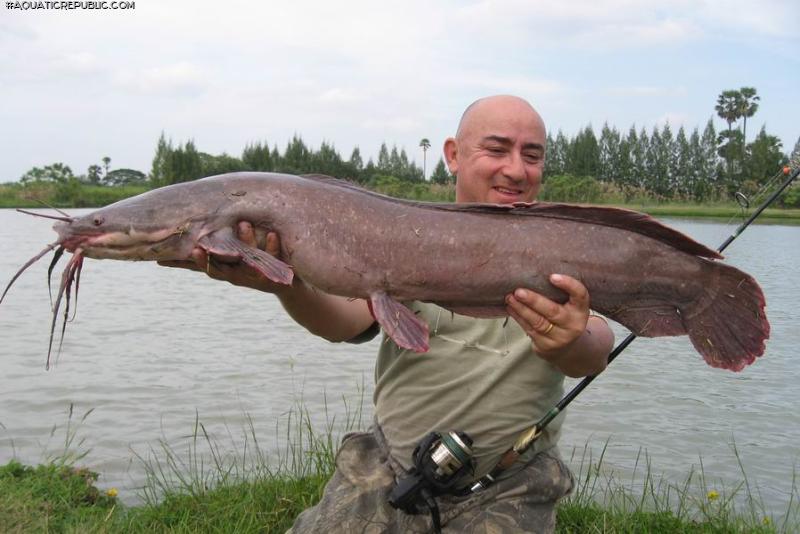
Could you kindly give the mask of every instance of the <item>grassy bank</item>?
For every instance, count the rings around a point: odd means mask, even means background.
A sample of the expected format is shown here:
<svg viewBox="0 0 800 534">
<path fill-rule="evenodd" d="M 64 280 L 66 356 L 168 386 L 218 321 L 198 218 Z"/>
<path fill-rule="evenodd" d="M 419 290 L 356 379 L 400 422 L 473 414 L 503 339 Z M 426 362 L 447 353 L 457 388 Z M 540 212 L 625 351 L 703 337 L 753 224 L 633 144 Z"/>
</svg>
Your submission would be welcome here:
<svg viewBox="0 0 800 534">
<path fill-rule="evenodd" d="M 110 187 L 86 185 L 75 182 L 57 184 L 40 182 L 24 185 L 18 183 L 0 184 L 0 208 L 40 208 L 46 205 L 62 208 L 98 207 L 110 204 L 126 198 L 140 194 L 148 190 L 147 186 L 128 186 Z"/>
<path fill-rule="evenodd" d="M 647 213 L 656 217 L 675 217 L 720 219 L 721 220 L 742 219 L 742 209 L 736 204 L 723 205 L 662 204 L 646 204 L 634 203 L 630 204 L 617 206 Z M 775 222 L 793 224 L 800 224 L 800 209 L 791 209 L 769 208 L 759 218 L 759 222 Z M 746 212 L 745 216 L 749 216 L 753 212 L 751 210 Z"/>
<path fill-rule="evenodd" d="M 11 463 L 0 469 L 0 532 L 119 532 L 138 533 L 161 532 L 187 533 L 204 532 L 237 532 L 242 533 L 285 532 L 299 512 L 318 501 L 327 478 L 324 474 L 299 478 L 274 476 L 245 482 L 228 483 L 211 490 L 199 492 L 175 492 L 165 496 L 159 503 L 127 508 L 120 505 L 113 491 L 100 491 L 92 484 L 95 475 L 83 469 L 50 465 L 33 468 Z M 702 511 L 693 516 L 672 510 L 652 509 L 634 504 L 638 498 L 630 494 L 631 510 L 576 497 L 566 500 L 558 508 L 558 532 L 670 532 L 715 533 L 742 532 L 791 532 L 795 529 L 765 516 L 761 519 L 732 515 L 724 502 L 709 501 L 701 505 Z"/>
<path fill-rule="evenodd" d="M 200 532 L 284 532 L 301 511 L 319 500 L 323 486 L 332 473 L 336 442 L 333 425 L 314 433 L 307 413 L 287 424 L 287 448 L 274 458 L 261 451 L 251 426 L 233 453 L 224 453 L 198 420 L 186 451 L 180 454 L 166 442 L 151 450 L 147 458 L 141 457 L 148 479 L 141 491 L 142 506 L 123 507 L 114 488 L 97 489 L 97 475 L 59 459 L 32 468 L 13 461 L 0 468 L 0 532 L 111 532 L 134 533 L 157 532 L 189 533 Z M 796 532 L 800 526 L 796 483 L 788 511 L 779 517 L 768 515 L 743 474 L 743 482 L 732 489 L 711 485 L 702 469 L 688 474 L 684 484 L 674 484 L 653 475 L 647 455 L 642 455 L 641 467 L 626 484 L 603 464 L 603 456 L 593 459 L 587 449 L 573 452 L 572 464 L 578 464 L 575 492 L 559 505 L 557 532 L 674 532 L 699 533 L 758 532 Z M 338 430 L 352 427 L 355 419 L 349 418 Z"/>
</svg>

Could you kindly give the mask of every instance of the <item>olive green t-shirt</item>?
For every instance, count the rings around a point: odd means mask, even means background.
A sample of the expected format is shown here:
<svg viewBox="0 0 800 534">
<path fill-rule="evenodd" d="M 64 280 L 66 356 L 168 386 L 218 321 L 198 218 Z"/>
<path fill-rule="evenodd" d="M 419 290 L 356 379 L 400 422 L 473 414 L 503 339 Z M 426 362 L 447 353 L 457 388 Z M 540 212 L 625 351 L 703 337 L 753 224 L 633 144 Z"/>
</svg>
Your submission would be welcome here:
<svg viewBox="0 0 800 534">
<path fill-rule="evenodd" d="M 559 401 L 563 393 L 564 375 L 552 365 L 535 355 L 530 339 L 514 320 L 496 319 L 477 319 L 456 314 L 433 304 L 414 302 L 407 305 L 430 327 L 430 351 L 421 354 L 402 349 L 384 335 L 376 365 L 374 401 L 376 418 L 390 446 L 392 456 L 406 468 L 412 467 L 412 454 L 416 444 L 431 431 L 445 432 L 453 430 L 466 432 L 474 440 L 473 451 L 477 462 L 476 479 L 491 470 L 505 451 L 515 442 L 520 432 L 531 426 Z M 514 467 L 519 468 L 538 451 L 556 446 L 564 414 L 552 421 L 534 446 Z"/>
</svg>

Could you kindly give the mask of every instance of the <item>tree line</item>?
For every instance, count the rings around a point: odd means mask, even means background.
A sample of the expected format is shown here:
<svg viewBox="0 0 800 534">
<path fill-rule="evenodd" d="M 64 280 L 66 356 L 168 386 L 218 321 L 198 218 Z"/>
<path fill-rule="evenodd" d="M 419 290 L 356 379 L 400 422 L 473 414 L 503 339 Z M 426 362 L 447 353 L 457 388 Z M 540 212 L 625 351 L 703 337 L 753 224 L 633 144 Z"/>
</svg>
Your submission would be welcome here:
<svg viewBox="0 0 800 534">
<path fill-rule="evenodd" d="M 355 146 L 348 159 L 344 159 L 331 143 L 323 142 L 317 150 L 308 146 L 299 135 L 294 135 L 282 153 L 275 144 L 271 149 L 268 142 L 256 142 L 247 145 L 239 158 L 224 153 L 216 156 L 198 151 L 193 141 L 175 144 L 162 133 L 158 141 L 149 179 L 156 185 L 166 185 L 193 180 L 205 176 L 241 171 L 281 172 L 292 174 L 323 174 L 347 179 L 362 184 L 370 184 L 383 177 L 392 177 L 405 182 L 421 183 L 425 182 L 423 170 L 410 160 L 406 151 L 393 146 L 390 150 L 385 142 L 381 144 L 376 163 L 371 158 L 365 163 L 359 148 Z"/>
<path fill-rule="evenodd" d="M 760 98 L 755 88 L 745 87 L 738 90 L 724 90 L 719 96 L 714 110 L 728 128 L 718 133 L 711 118 L 701 132 L 697 127 L 689 132 L 681 126 L 675 133 L 668 123 L 648 130 L 631 126 L 626 132 L 604 124 L 598 137 L 590 124 L 570 138 L 561 131 L 548 135 L 544 174 L 547 191 L 558 191 L 563 200 L 592 199 L 579 191 L 599 190 L 602 183 L 618 192 L 627 200 L 637 197 L 649 197 L 656 200 L 703 201 L 726 199 L 739 190 L 749 195 L 756 191 L 788 161 L 779 139 L 761 128 L 751 141 L 747 142 L 747 120 L 756 114 Z M 423 169 L 410 160 L 405 150 L 382 143 L 376 161 L 370 158 L 365 162 L 357 146 L 346 160 L 330 142 L 324 142 L 317 148 L 308 146 L 299 135 L 293 136 L 283 151 L 263 140 L 246 145 L 240 156 L 214 155 L 198 150 L 193 140 L 175 144 L 162 133 L 159 138 L 149 174 L 131 169 L 110 169 L 110 157 L 101 158 L 102 164 L 91 165 L 83 175 L 74 175 L 69 167 L 61 163 L 29 170 L 22 178 L 23 183 L 46 181 L 111 185 L 145 185 L 156 187 L 197 179 L 201 177 L 237 171 L 259 171 L 301 174 L 320 173 L 347 179 L 369 187 L 381 186 L 392 191 L 417 191 L 426 184 L 427 151 L 432 145 L 426 137 L 418 143 L 423 153 Z M 440 157 L 430 176 L 432 184 L 451 184 L 455 180 Z M 793 152 L 800 154 L 800 138 Z"/>
<path fill-rule="evenodd" d="M 746 122 L 758 109 L 758 97 L 754 88 L 745 87 L 739 90 L 726 90 L 721 93 L 715 108 L 718 115 L 726 121 L 728 129 L 718 133 L 711 118 L 701 132 L 696 128 L 689 133 L 681 126 L 676 134 L 668 123 L 649 131 L 632 126 L 626 133 L 604 124 L 598 137 L 589 125 L 569 140 L 560 131 L 554 136 L 548 135 L 545 176 L 569 175 L 576 177 L 590 177 L 616 186 L 628 198 L 642 194 L 664 200 L 691 200 L 699 202 L 714 199 L 725 199 L 738 190 L 751 195 L 788 162 L 780 140 L 762 128 L 751 142 L 746 142 Z M 794 150 L 800 151 L 800 139 Z M 741 118 L 741 126 L 733 129 Z"/>
<path fill-rule="evenodd" d="M 110 169 L 111 158 L 107 156 L 101 159 L 103 165 L 93 164 L 88 167 L 86 174 L 75 174 L 71 167 L 61 162 L 54 163 L 43 167 L 34 167 L 20 177 L 20 183 L 25 184 L 51 182 L 60 185 L 75 183 L 89 185 L 121 186 L 132 185 L 145 185 L 149 177 L 142 172 L 134 169 L 122 168 Z"/>
</svg>

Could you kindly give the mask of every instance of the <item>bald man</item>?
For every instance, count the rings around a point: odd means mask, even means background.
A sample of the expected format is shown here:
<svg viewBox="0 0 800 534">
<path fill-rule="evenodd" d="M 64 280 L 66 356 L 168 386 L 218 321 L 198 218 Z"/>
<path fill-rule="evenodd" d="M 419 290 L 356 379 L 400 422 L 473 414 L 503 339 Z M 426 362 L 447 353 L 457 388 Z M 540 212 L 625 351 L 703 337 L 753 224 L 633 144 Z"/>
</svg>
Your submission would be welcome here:
<svg viewBox="0 0 800 534">
<path fill-rule="evenodd" d="M 431 326 L 430 349 L 424 356 L 402 349 L 384 335 L 376 361 L 375 424 L 369 432 L 346 435 L 337 457 L 337 468 L 318 505 L 301 513 L 291 532 L 431 532 L 433 520 L 427 514 L 410 515 L 391 507 L 386 499 L 396 480 L 412 467 L 412 454 L 417 444 L 431 432 L 464 431 L 472 437 L 476 468 L 462 488 L 489 472 L 524 429 L 544 415 L 562 397 L 564 375 L 579 377 L 602 372 L 613 344 L 613 334 L 603 319 L 589 315 L 589 294 L 580 281 L 555 273 L 550 282 L 570 295 L 567 303 L 559 304 L 523 287 L 506 296 L 507 311 L 513 322 L 497 319 L 478 319 L 457 315 L 430 303 L 413 302 L 406 305 Z M 465 110 L 454 138 L 445 140 L 444 154 L 451 173 L 456 176 L 456 203 L 512 203 L 534 201 L 540 191 L 545 154 L 546 129 L 540 116 L 526 100 L 514 96 L 500 95 L 479 99 Z M 572 476 L 559 457 L 556 445 L 563 416 L 554 420 L 531 449 L 490 488 L 475 495 L 444 495 L 437 498 L 444 532 L 552 532 L 555 526 L 555 503 L 572 489 Z M 217 265 L 208 273 L 213 277 L 275 294 L 292 318 L 314 334 L 332 341 L 360 342 L 373 338 L 380 331 L 365 301 L 329 295 L 309 287 L 296 277 L 292 287 L 273 284 L 243 265 Z M 239 223 L 239 238 L 255 247 L 257 240 L 251 224 Z M 264 250 L 279 255 L 279 236 L 269 233 Z M 203 250 L 194 252 L 195 269 L 206 271 L 208 263 Z"/>
</svg>

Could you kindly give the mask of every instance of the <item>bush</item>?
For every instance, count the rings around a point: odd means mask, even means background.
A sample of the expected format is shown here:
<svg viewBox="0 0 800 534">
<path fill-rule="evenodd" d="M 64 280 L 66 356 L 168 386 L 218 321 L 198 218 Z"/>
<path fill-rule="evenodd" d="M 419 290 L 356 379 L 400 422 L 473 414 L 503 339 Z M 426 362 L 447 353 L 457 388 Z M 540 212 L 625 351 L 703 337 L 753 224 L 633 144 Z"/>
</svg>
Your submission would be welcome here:
<svg viewBox="0 0 800 534">
<path fill-rule="evenodd" d="M 796 184 L 786 190 L 781 198 L 780 202 L 783 207 L 790 208 L 800 208 L 800 185 Z"/>
<path fill-rule="evenodd" d="M 569 175 L 560 175 L 550 177 L 544 182 L 540 196 L 540 200 L 549 201 L 596 203 L 602 198 L 602 189 L 600 184 L 596 179 L 589 177 L 577 177 Z"/>
</svg>

